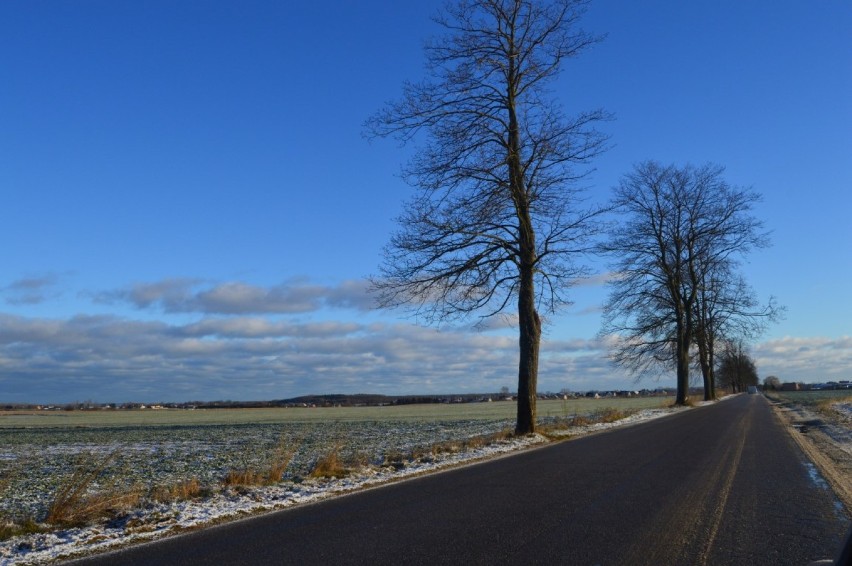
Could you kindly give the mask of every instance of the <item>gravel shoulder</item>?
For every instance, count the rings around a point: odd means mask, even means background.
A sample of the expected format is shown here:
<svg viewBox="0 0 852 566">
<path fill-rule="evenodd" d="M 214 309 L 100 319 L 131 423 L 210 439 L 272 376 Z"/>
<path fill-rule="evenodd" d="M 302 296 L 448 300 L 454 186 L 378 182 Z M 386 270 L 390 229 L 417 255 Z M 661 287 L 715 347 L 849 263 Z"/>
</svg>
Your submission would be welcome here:
<svg viewBox="0 0 852 566">
<path fill-rule="evenodd" d="M 783 400 L 770 398 L 775 413 L 787 429 L 793 439 L 814 464 L 831 487 L 848 512 L 852 515 L 852 447 L 852 414 L 837 406 L 829 410 L 818 410 Z"/>
</svg>

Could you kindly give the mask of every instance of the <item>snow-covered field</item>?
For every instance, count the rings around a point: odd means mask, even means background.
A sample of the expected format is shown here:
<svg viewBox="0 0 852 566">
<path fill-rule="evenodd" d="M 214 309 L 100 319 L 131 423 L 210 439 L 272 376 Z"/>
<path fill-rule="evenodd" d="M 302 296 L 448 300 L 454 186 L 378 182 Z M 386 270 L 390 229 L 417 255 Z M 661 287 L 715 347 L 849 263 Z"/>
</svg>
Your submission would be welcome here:
<svg viewBox="0 0 852 566">
<path fill-rule="evenodd" d="M 316 479 L 298 475 L 307 463 L 294 462 L 293 469 L 282 482 L 266 487 L 221 488 L 207 497 L 164 503 L 151 503 L 114 519 L 87 526 L 19 536 L 0 542 L 0 565 L 45 563 L 104 551 L 125 545 L 154 539 L 224 521 L 316 501 L 367 488 L 544 444 L 549 440 L 539 434 L 527 437 L 500 440 L 485 446 L 472 447 L 459 452 L 443 452 L 387 466 L 387 458 L 368 458 L 367 464 L 347 477 L 338 479 Z M 258 454 L 266 454 L 271 442 L 280 442 L 280 427 L 246 427 L 242 437 L 234 437 L 232 431 L 223 438 L 211 438 L 209 429 L 203 432 L 207 439 L 186 437 L 193 431 L 181 431 L 181 440 L 146 438 L 133 443 L 124 442 L 119 446 L 97 445 L 78 432 L 74 442 L 49 447 L 46 454 L 29 453 L 21 447 L 6 447 L 0 457 L 0 463 L 40 462 L 41 468 L 35 465 L 28 484 L 5 490 L 3 505 L 27 506 L 26 498 L 39 499 L 31 489 L 43 489 L 54 473 L 74 459 L 81 450 L 89 457 L 120 448 L 124 466 L 142 466 L 136 473 L 155 474 L 165 480 L 187 474 L 216 475 L 236 462 L 245 464 Z M 467 438 L 501 430 L 508 423 L 488 421 L 445 423 L 396 423 L 390 433 L 387 423 L 362 423 L 354 427 L 349 423 L 332 423 L 322 428 L 325 439 L 310 435 L 310 429 L 288 428 L 287 442 L 318 443 L 346 434 L 347 444 L 364 449 L 370 443 L 383 443 L 385 452 L 405 451 L 428 436 L 432 441 Z M 661 417 L 683 409 L 644 409 L 620 421 L 573 427 L 562 434 L 580 435 Z M 37 501 L 28 508 L 38 509 Z"/>
</svg>

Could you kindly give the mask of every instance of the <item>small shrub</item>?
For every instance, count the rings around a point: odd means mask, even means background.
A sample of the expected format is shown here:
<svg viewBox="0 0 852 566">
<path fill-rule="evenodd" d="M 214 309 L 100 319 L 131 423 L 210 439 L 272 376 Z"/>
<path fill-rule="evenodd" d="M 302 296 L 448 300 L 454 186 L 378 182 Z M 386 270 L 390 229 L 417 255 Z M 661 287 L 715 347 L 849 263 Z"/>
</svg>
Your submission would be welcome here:
<svg viewBox="0 0 852 566">
<path fill-rule="evenodd" d="M 350 473 L 344 464 L 340 454 L 340 445 L 337 444 L 327 452 L 319 457 L 313 467 L 309 475 L 316 478 L 335 478 L 344 477 Z"/>
</svg>

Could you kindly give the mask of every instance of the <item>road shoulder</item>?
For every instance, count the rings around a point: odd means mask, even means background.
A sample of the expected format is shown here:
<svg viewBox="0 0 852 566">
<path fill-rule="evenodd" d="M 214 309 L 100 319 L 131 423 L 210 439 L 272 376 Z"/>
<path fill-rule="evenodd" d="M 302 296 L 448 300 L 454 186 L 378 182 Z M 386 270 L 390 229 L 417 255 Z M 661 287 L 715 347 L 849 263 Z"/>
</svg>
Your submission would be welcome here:
<svg viewBox="0 0 852 566">
<path fill-rule="evenodd" d="M 818 413 L 802 406 L 768 399 L 776 415 L 792 438 L 816 467 L 822 476 L 831 487 L 845 508 L 848 514 L 852 514 L 852 447 L 838 441 L 832 433 L 836 428 L 848 428 L 847 424 L 826 413 Z"/>
</svg>

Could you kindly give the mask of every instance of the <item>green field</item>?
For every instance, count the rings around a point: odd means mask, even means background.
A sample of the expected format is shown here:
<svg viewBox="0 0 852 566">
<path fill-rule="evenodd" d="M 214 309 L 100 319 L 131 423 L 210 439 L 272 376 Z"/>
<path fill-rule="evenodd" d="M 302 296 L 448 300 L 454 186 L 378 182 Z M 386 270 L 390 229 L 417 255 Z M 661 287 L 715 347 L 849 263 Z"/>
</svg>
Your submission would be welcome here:
<svg viewBox="0 0 852 566">
<path fill-rule="evenodd" d="M 487 403 L 404 405 L 377 407 L 280 408 L 244 409 L 198 409 L 192 410 L 170 409 L 75 411 L 20 411 L 0 412 L 0 428 L 63 428 L 67 429 L 121 427 L 195 426 L 216 425 L 357 422 L 407 421 L 412 422 L 488 420 L 513 420 L 517 409 L 515 402 L 499 401 Z M 550 400 L 537 402 L 538 416 L 542 418 L 591 414 L 604 409 L 637 410 L 660 407 L 671 402 L 666 397 L 633 397 L 625 398 Z"/>
<path fill-rule="evenodd" d="M 852 390 L 820 390 L 816 391 L 786 391 L 770 392 L 766 394 L 770 397 L 781 401 L 793 403 L 805 406 L 814 406 L 833 401 L 840 402 L 846 400 L 852 401 Z"/>
</svg>

